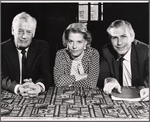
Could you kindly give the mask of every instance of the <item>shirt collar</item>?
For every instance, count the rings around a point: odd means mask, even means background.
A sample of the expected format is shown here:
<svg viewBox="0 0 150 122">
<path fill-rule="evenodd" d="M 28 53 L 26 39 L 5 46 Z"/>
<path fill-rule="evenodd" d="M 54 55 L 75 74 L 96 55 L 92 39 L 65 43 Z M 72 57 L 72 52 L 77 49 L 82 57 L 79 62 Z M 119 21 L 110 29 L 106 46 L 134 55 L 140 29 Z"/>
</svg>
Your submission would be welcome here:
<svg viewBox="0 0 150 122">
<path fill-rule="evenodd" d="M 124 60 L 129 61 L 130 61 L 131 49 L 132 48 L 130 48 L 127 53 L 123 56 Z M 118 60 L 122 57 L 120 56 L 118 56 L 117 61 L 120 61 Z"/>
<path fill-rule="evenodd" d="M 27 52 L 29 48 L 28 46 L 27 48 L 25 48 L 26 53 Z M 18 51 L 21 52 L 21 50 L 17 48 Z"/>
<path fill-rule="evenodd" d="M 128 61 L 130 61 L 131 49 L 131 47 L 128 52 L 125 54 L 123 58 Z"/>
</svg>

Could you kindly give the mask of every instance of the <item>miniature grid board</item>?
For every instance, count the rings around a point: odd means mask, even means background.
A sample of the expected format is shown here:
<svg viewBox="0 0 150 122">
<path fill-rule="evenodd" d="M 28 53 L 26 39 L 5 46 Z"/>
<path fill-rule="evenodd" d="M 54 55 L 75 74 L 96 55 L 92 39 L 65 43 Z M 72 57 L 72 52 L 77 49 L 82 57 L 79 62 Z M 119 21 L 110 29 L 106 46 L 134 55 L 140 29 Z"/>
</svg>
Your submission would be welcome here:
<svg viewBox="0 0 150 122">
<path fill-rule="evenodd" d="M 38 96 L 38 97 L 29 98 L 25 98 L 9 92 L 4 90 L 1 91 L 1 117 L 58 117 L 65 118 L 69 117 L 82 118 L 131 118 L 149 118 L 149 102 L 144 102 L 138 101 L 140 102 L 119 101 L 114 101 L 107 95 L 102 92 L 99 88 L 95 88 L 91 90 L 87 88 L 78 88 L 78 90 L 79 94 L 75 94 L 73 95 L 75 87 L 64 87 L 62 88 L 50 87 L 48 91 L 46 91 Z M 80 93 L 84 93 L 87 92 L 91 92 L 91 96 L 86 97 Z"/>
</svg>

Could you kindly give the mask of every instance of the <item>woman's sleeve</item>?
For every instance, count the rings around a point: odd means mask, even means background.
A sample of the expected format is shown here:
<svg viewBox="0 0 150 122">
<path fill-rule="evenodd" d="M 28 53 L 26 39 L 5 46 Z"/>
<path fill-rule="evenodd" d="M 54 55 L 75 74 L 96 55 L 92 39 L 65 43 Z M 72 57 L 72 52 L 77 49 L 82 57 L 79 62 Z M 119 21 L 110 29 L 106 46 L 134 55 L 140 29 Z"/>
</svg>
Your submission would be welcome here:
<svg viewBox="0 0 150 122">
<path fill-rule="evenodd" d="M 89 69 L 88 76 L 86 79 L 83 79 L 79 81 L 77 81 L 73 83 L 74 85 L 75 86 L 82 87 L 80 86 L 84 87 L 88 87 L 93 88 L 97 86 L 98 79 L 99 75 L 99 64 L 100 66 L 99 62 L 100 58 L 99 53 L 96 49 L 93 49 L 92 53 L 93 54 L 89 56 L 89 67 L 88 65 Z"/>
<path fill-rule="evenodd" d="M 69 73 L 67 66 L 67 60 L 66 62 L 65 57 L 63 53 L 64 52 L 58 51 L 56 54 L 54 69 L 54 82 L 56 87 L 66 86 L 72 84 L 75 80 L 75 76 L 71 76 Z"/>
</svg>

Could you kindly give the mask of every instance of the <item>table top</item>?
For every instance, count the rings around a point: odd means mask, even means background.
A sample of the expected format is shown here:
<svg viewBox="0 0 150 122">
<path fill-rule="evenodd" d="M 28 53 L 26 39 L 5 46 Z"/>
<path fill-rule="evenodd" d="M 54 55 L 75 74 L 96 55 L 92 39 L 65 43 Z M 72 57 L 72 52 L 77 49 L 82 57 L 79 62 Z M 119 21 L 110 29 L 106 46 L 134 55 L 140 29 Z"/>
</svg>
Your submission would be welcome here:
<svg viewBox="0 0 150 122">
<path fill-rule="evenodd" d="M 63 87 L 58 88 L 56 87 L 50 87 L 49 90 L 41 94 L 37 97 L 30 98 L 26 98 L 4 90 L 1 91 L 1 120 L 20 120 L 18 119 L 24 120 L 28 120 L 35 119 L 44 120 L 49 119 L 47 120 L 56 119 L 66 119 L 68 120 L 73 119 L 75 120 L 79 118 L 80 120 L 82 119 L 87 120 L 85 119 L 92 120 L 90 119 L 101 120 L 109 119 L 120 120 L 124 119 L 129 120 L 149 120 L 149 102 L 135 101 L 120 101 L 122 100 L 115 101 L 111 99 L 109 95 L 104 94 L 99 88 L 90 89 L 86 88 Z"/>
</svg>

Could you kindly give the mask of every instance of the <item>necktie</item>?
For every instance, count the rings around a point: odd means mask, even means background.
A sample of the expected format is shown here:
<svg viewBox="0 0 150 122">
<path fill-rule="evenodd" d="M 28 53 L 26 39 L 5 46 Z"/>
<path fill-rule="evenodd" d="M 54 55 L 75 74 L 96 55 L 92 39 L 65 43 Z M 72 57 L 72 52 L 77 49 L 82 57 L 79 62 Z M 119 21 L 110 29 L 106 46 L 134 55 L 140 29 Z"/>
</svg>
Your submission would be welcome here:
<svg viewBox="0 0 150 122">
<path fill-rule="evenodd" d="M 24 78 L 25 80 L 26 76 L 26 60 L 25 51 L 26 53 L 25 49 L 22 49 L 21 54 L 22 52 L 22 82 Z"/>
<path fill-rule="evenodd" d="M 119 60 L 119 80 L 121 87 L 123 84 L 123 62 L 124 58 L 122 56 Z"/>
</svg>

